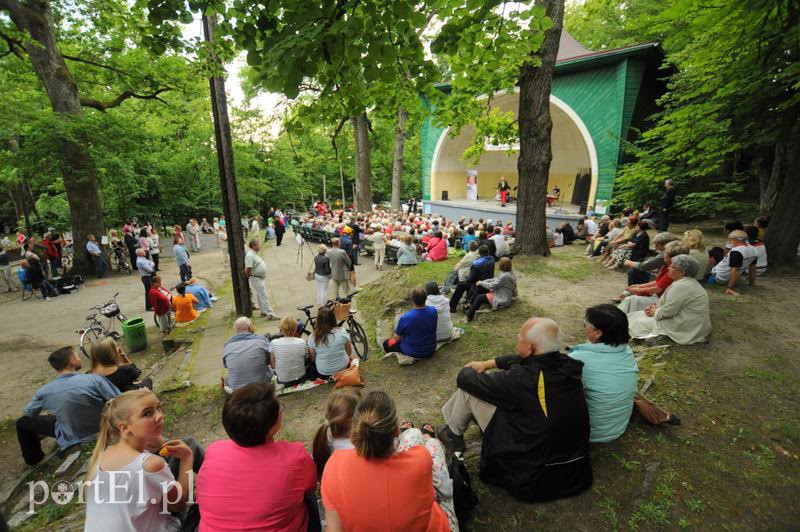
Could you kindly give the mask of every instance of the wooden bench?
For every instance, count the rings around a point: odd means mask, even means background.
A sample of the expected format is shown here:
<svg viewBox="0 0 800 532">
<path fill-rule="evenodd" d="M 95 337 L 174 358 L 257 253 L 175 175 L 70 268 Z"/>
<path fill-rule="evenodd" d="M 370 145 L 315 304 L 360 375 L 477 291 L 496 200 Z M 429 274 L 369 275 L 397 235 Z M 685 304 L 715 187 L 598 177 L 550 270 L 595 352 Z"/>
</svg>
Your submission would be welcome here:
<svg viewBox="0 0 800 532">
<path fill-rule="evenodd" d="M 385 262 L 388 264 L 397 264 L 397 256 L 398 248 L 394 246 L 387 245 L 385 252 Z"/>
</svg>

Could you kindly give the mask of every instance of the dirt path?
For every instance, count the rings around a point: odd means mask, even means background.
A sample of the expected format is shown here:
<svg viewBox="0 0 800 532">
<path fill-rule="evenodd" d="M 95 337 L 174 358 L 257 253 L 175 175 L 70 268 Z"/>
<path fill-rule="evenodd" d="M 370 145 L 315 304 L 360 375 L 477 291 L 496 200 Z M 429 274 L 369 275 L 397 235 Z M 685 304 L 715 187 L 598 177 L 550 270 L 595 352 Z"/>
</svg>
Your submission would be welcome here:
<svg viewBox="0 0 800 532">
<path fill-rule="evenodd" d="M 316 282 L 306 281 L 305 276 L 317 251 L 317 245 L 302 245 L 302 259 L 298 252 L 299 247 L 289 231 L 280 248 L 276 246 L 272 240 L 262 251 L 262 256 L 268 266 L 267 285 L 272 306 L 278 316 L 294 315 L 299 318 L 303 315 L 296 307 L 316 303 Z M 235 317 L 232 293 L 228 292 L 218 301 L 210 312 L 206 329 L 195 356 L 191 380 L 195 385 L 217 385 L 223 373 L 221 358 L 224 343 L 232 336 L 232 323 Z M 381 272 L 376 271 L 371 258 L 361 256 L 356 270 L 358 284 L 366 283 L 378 277 Z M 256 333 L 278 332 L 280 321 L 269 321 L 255 313 Z"/>
</svg>

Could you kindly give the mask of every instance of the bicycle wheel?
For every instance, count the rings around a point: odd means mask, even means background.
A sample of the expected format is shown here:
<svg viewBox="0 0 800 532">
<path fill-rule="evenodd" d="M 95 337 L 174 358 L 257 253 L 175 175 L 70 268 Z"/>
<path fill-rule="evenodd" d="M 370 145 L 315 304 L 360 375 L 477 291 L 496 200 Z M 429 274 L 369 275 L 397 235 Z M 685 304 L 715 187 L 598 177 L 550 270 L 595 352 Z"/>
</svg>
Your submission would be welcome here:
<svg viewBox="0 0 800 532">
<path fill-rule="evenodd" d="M 366 361 L 369 356 L 369 344 L 367 336 L 361 325 L 355 320 L 352 319 L 348 321 L 348 329 L 353 347 L 361 361 Z"/>
<path fill-rule="evenodd" d="M 105 331 L 100 325 L 93 325 L 85 330 L 81 335 L 80 344 L 80 349 L 83 354 L 88 360 L 90 350 L 93 343 L 106 336 Z"/>
</svg>

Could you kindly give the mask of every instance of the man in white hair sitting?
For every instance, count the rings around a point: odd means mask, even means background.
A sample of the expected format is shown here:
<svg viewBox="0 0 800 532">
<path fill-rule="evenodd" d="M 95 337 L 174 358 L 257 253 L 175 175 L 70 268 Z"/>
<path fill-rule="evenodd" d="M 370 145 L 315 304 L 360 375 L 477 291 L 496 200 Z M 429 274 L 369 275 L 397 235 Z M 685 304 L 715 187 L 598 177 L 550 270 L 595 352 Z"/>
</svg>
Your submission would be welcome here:
<svg viewBox="0 0 800 532">
<path fill-rule="evenodd" d="M 463 451 L 465 447 L 463 436 L 471 421 L 475 421 L 483 433 L 480 472 L 482 482 L 506 488 L 512 496 L 524 501 L 541 501 L 576 495 L 591 486 L 592 474 L 589 456 L 589 417 L 581 381 L 583 363 L 561 353 L 561 330 L 553 320 L 546 318 L 531 318 L 523 324 L 518 334 L 518 354 L 503 356 L 491 360 L 470 362 L 458 374 L 456 391 L 442 409 L 446 425 L 439 430 L 438 437 L 453 451 Z"/>
<path fill-rule="evenodd" d="M 273 371 L 270 366 L 269 341 L 263 336 L 255 334 L 252 320 L 247 317 L 239 317 L 234 323 L 234 336 L 225 343 L 223 350 L 223 364 L 227 371 L 227 377 L 223 380 L 222 385 L 226 392 L 230 393 L 234 390 L 250 383 L 268 382 L 272 379 Z"/>
</svg>

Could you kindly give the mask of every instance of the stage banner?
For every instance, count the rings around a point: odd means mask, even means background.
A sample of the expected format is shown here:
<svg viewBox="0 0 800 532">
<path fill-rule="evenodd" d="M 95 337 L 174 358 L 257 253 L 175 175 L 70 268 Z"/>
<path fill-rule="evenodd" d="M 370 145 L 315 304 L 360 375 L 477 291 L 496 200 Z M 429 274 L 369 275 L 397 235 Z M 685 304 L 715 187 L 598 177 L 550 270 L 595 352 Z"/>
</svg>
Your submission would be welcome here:
<svg viewBox="0 0 800 532">
<path fill-rule="evenodd" d="M 470 201 L 476 201 L 478 198 L 478 187 L 477 183 L 478 175 L 478 170 L 471 169 L 467 170 L 466 183 L 466 199 Z"/>
</svg>

